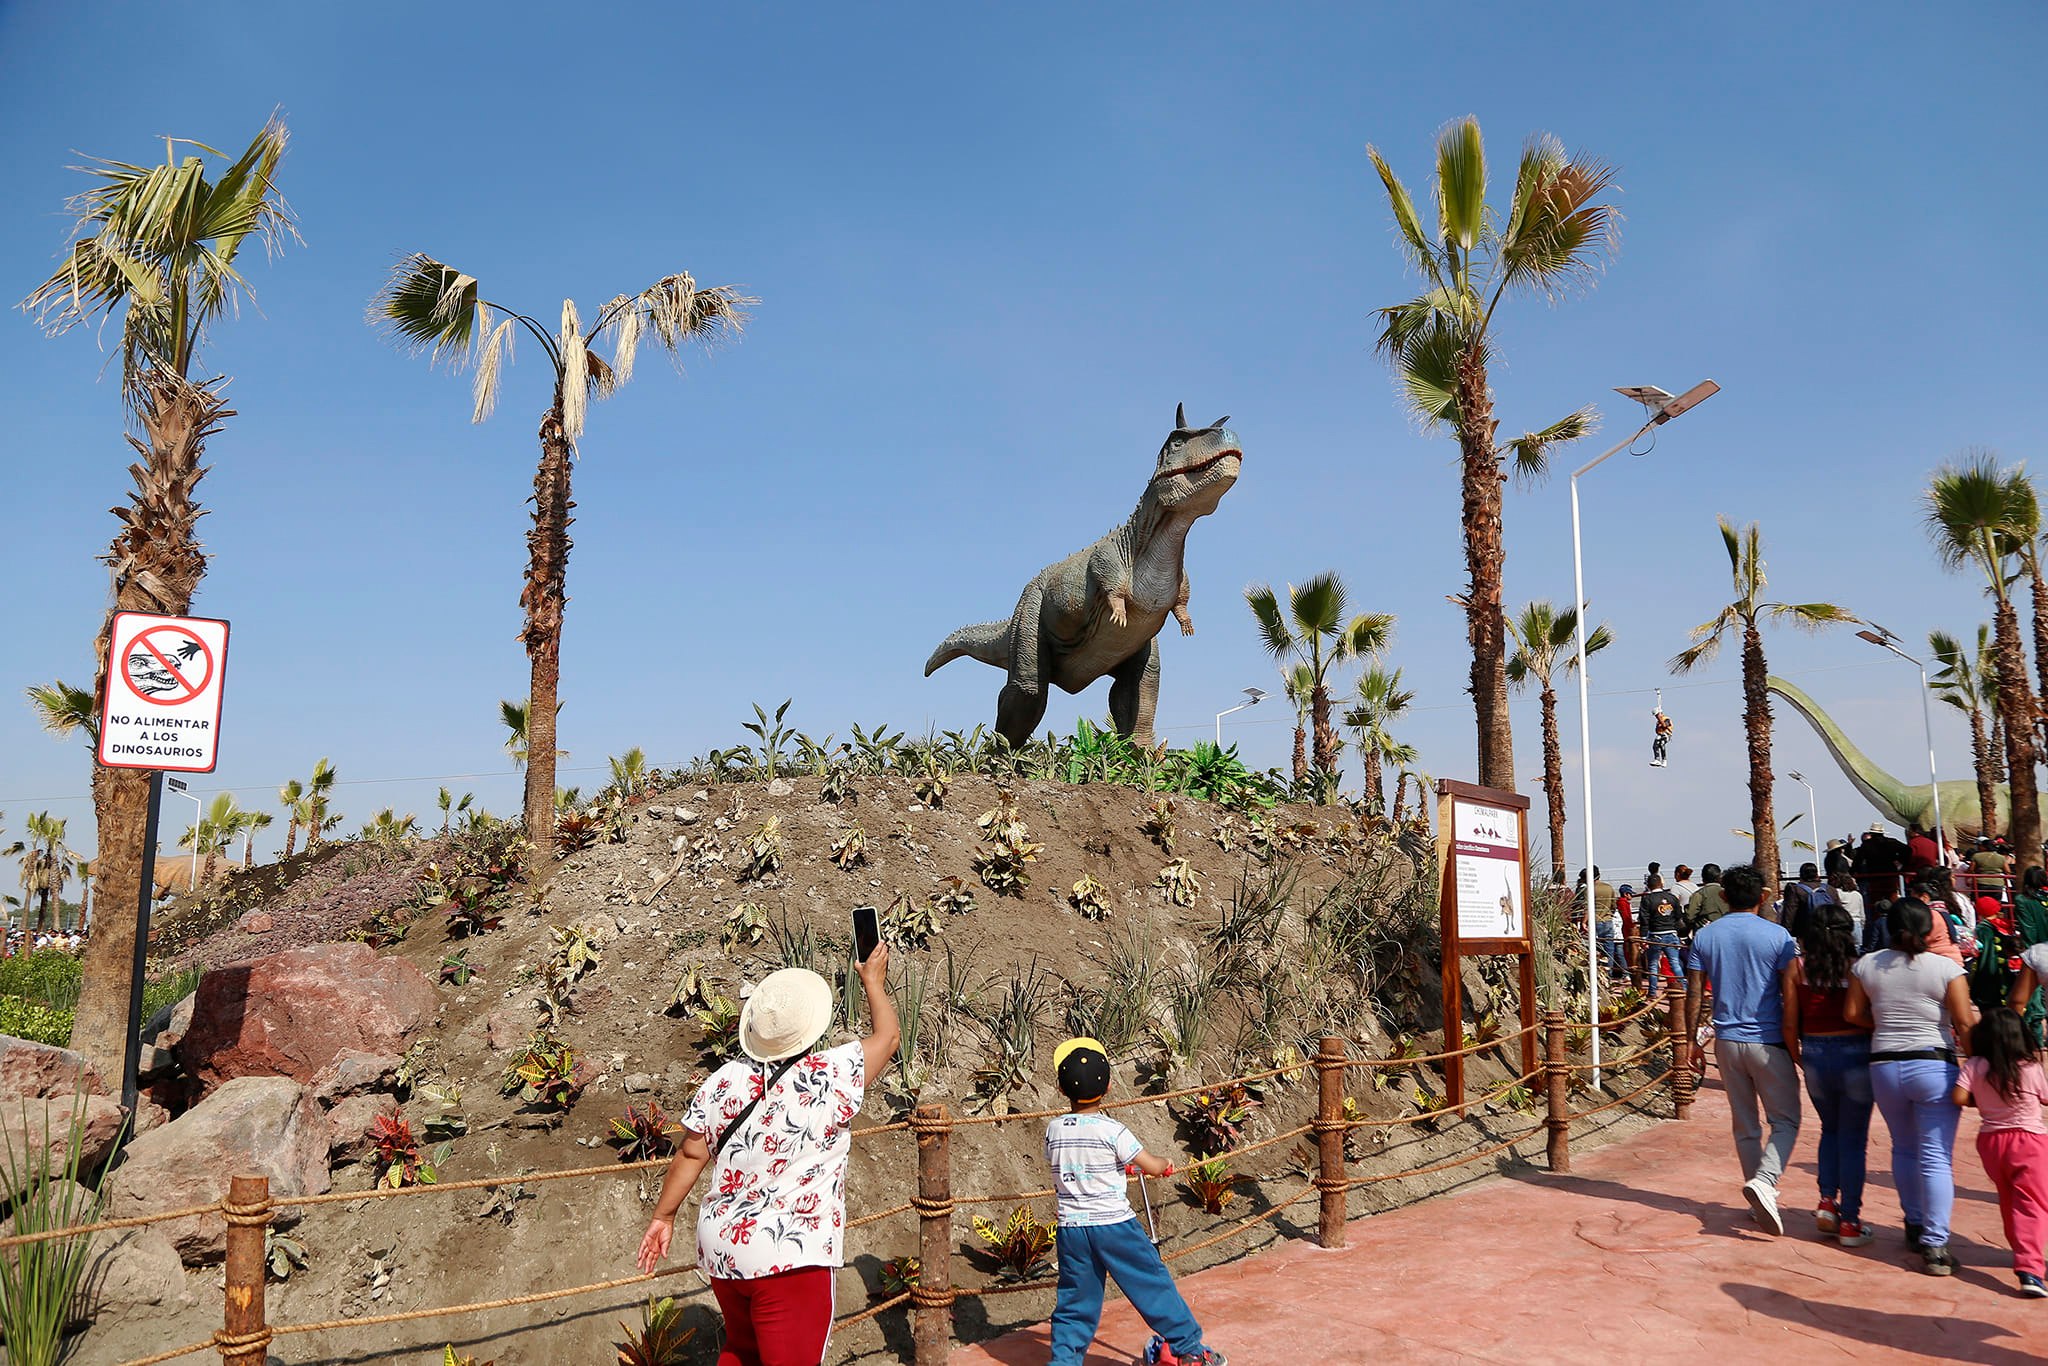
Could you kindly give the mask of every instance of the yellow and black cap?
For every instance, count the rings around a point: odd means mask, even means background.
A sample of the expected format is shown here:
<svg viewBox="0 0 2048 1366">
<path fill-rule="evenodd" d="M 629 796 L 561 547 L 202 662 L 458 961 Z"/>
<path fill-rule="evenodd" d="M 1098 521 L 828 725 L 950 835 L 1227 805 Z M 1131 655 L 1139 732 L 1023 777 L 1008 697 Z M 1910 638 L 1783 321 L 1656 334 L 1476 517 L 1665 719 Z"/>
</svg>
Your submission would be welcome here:
<svg viewBox="0 0 2048 1366">
<path fill-rule="evenodd" d="M 1057 1083 L 1062 1094 L 1072 1101 L 1092 1101 L 1105 1095 L 1110 1085 L 1111 1071 L 1105 1048 L 1099 1041 L 1088 1037 L 1076 1037 L 1063 1042 L 1055 1049 L 1053 1057 Z"/>
</svg>

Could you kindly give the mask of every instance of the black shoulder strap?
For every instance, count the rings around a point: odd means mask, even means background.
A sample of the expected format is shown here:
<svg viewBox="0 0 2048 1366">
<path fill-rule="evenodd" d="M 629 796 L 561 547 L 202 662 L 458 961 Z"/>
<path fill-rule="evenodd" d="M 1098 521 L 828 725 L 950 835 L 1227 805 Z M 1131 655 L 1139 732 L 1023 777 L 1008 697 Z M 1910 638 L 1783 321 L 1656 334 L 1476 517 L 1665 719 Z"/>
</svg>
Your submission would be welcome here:
<svg viewBox="0 0 2048 1366">
<path fill-rule="evenodd" d="M 726 1128 L 719 1135 L 712 1147 L 710 1157 L 714 1163 L 727 1142 L 747 1121 L 773 1088 L 793 1066 L 809 1054 L 801 1053 L 782 1061 L 766 1079 L 759 1095 L 749 1102 Z"/>
</svg>

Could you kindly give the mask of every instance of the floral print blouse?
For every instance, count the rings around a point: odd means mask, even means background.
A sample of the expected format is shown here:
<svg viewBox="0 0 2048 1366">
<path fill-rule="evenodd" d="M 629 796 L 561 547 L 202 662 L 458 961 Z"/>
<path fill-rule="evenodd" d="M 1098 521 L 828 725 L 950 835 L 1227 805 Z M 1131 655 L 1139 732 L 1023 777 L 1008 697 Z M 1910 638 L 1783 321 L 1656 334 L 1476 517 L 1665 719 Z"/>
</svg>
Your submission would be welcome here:
<svg viewBox="0 0 2048 1366">
<path fill-rule="evenodd" d="M 785 1073 L 717 1156 L 701 1198 L 697 1224 L 698 1267 L 713 1279 L 755 1279 L 806 1266 L 841 1266 L 845 1184 L 853 1121 L 862 1104 L 865 1082 L 863 1049 L 858 1040 L 804 1057 Z M 725 1064 L 699 1088 L 680 1122 L 712 1143 L 761 1091 L 774 1066 L 743 1059 Z"/>
</svg>

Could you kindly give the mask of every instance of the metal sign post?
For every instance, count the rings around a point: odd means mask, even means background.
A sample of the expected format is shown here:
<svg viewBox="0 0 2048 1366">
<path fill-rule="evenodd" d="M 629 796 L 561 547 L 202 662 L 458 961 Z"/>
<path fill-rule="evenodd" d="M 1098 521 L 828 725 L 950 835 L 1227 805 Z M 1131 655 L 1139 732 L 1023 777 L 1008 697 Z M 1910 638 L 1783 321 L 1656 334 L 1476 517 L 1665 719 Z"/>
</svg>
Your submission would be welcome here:
<svg viewBox="0 0 2048 1366">
<path fill-rule="evenodd" d="M 138 1097 L 141 1014 L 165 772 L 206 773 L 215 769 L 230 624 L 224 620 L 117 611 L 111 626 L 96 759 L 104 767 L 150 770 L 149 795 L 141 858 L 122 1079 L 122 1102 L 133 1123 Z M 195 837 L 193 891 L 197 885 L 198 849 Z"/>
<path fill-rule="evenodd" d="M 1464 1102 L 1462 958 L 1468 954 L 1513 954 L 1520 958 L 1521 1073 L 1536 1071 L 1536 986 L 1527 861 L 1528 797 L 1448 779 L 1439 781 L 1437 836 L 1440 876 L 1440 907 L 1443 954 L 1443 1023 L 1447 1103 Z"/>
</svg>

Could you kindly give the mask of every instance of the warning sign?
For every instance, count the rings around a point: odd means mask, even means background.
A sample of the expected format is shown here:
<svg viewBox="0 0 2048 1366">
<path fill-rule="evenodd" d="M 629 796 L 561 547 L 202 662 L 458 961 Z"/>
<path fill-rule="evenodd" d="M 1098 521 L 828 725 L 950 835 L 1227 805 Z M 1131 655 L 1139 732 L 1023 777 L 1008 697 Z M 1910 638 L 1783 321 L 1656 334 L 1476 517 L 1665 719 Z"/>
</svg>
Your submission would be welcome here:
<svg viewBox="0 0 2048 1366">
<path fill-rule="evenodd" d="M 229 625 L 226 621 L 124 612 L 114 615 L 98 754 L 102 765 L 173 772 L 210 772 L 215 768 Z"/>
</svg>

